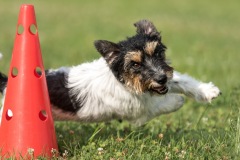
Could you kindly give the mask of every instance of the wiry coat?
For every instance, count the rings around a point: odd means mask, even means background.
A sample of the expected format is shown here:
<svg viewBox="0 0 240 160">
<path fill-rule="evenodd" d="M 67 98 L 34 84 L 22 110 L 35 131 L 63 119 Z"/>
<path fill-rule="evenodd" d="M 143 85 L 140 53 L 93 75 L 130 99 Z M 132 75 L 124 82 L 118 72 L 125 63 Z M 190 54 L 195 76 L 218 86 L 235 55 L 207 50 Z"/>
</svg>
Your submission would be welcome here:
<svg viewBox="0 0 240 160">
<path fill-rule="evenodd" d="M 72 67 L 64 67 L 54 70 L 46 70 L 46 77 L 53 115 L 55 120 L 74 120 L 84 122 L 93 122 L 108 121 L 114 119 L 120 119 L 127 120 L 137 125 L 142 125 L 147 121 L 159 115 L 172 112 L 180 108 L 184 104 L 184 99 L 181 94 L 184 94 L 199 101 L 205 102 L 209 102 L 220 94 L 220 90 L 211 83 L 202 83 L 186 75 L 183 75 L 175 71 L 170 67 L 165 58 L 165 46 L 161 41 L 161 36 L 152 23 L 146 20 L 143 20 L 136 23 L 137 31 L 136 35 L 116 44 L 105 40 L 95 41 L 95 47 L 103 57 L 90 63 L 84 63 L 80 65 Z M 4 93 L 6 91 L 7 79 L 2 73 L 0 76 L 0 91 Z"/>
</svg>

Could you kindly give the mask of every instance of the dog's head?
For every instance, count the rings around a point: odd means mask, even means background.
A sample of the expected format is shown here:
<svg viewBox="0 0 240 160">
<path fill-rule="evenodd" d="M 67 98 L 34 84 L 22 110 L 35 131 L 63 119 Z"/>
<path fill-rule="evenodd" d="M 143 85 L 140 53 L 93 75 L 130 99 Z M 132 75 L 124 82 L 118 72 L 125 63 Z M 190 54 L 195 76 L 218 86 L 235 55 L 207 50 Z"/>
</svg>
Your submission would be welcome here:
<svg viewBox="0 0 240 160">
<path fill-rule="evenodd" d="M 166 46 L 162 43 L 160 34 L 155 27 L 150 21 L 146 20 L 142 20 L 134 24 L 137 29 L 137 35 L 130 37 L 125 40 L 118 43 L 115 43 L 104 40 L 95 41 L 95 47 L 101 54 L 105 59 L 113 73 L 119 81 L 125 85 L 128 89 L 138 94 L 146 92 L 161 94 L 167 93 L 168 89 L 167 85 L 167 81 L 172 78 L 173 68 L 168 65 L 166 61 L 165 54 Z"/>
</svg>

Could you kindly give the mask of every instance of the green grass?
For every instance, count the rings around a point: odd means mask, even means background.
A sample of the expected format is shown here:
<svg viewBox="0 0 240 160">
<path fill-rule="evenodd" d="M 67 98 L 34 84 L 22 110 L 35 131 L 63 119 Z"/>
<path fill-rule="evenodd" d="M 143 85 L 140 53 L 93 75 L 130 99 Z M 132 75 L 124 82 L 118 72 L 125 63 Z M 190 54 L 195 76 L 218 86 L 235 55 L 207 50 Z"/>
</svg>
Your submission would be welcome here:
<svg viewBox="0 0 240 160">
<path fill-rule="evenodd" d="M 67 159 L 109 159 L 113 160 L 122 159 L 211 159 L 237 159 L 240 151 L 240 128 L 239 111 L 240 85 L 239 81 L 240 55 L 240 13 L 238 0 L 226 1 L 222 0 L 202 1 L 192 1 L 188 0 L 176 1 L 161 1 L 157 0 L 141 1 L 132 0 L 112 1 L 108 0 L 94 1 L 73 0 L 69 1 L 58 0 L 46 1 L 5 1 L 0 1 L 0 52 L 4 53 L 4 58 L 0 63 L 0 70 L 7 74 L 10 63 L 19 9 L 22 3 L 31 3 L 35 5 L 42 52 L 45 68 L 56 68 L 62 66 L 71 66 L 100 57 L 93 46 L 93 40 L 104 39 L 116 42 L 134 34 L 135 30 L 132 24 L 137 21 L 144 18 L 150 19 L 162 33 L 163 40 L 168 47 L 167 56 L 176 70 L 189 74 L 203 81 L 212 81 L 221 89 L 223 94 L 211 104 L 203 104 L 197 103 L 188 98 L 184 107 L 175 113 L 164 115 L 151 121 L 143 127 L 135 128 L 126 122 L 120 123 L 114 120 L 108 124 L 103 123 L 95 124 L 85 124 L 73 122 L 55 122 L 60 153 L 61 157 L 67 151 Z"/>
</svg>

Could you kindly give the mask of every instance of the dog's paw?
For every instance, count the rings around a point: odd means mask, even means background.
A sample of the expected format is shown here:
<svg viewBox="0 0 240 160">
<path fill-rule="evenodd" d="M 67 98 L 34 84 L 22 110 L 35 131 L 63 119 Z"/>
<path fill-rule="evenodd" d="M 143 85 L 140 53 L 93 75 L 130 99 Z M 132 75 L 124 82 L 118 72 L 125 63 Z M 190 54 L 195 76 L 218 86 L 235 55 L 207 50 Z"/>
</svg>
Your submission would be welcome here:
<svg viewBox="0 0 240 160">
<path fill-rule="evenodd" d="M 211 82 L 209 83 L 203 83 L 199 85 L 199 95 L 195 98 L 199 101 L 202 102 L 206 102 L 211 103 L 212 100 L 218 97 L 221 93 L 221 92 L 218 87 L 217 87 Z"/>
<path fill-rule="evenodd" d="M 175 111 L 182 107 L 185 101 L 184 97 L 180 95 L 175 95 L 175 99 L 174 97 L 175 101 L 175 105 L 172 105 L 176 107 L 175 108 L 173 111 Z"/>
</svg>

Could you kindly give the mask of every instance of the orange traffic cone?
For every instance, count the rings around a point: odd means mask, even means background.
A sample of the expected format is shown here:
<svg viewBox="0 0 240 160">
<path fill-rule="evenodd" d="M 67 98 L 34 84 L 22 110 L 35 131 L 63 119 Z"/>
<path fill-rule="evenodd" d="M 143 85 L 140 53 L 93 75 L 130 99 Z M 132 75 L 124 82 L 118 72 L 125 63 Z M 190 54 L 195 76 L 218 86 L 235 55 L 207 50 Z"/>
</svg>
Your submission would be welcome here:
<svg viewBox="0 0 240 160">
<path fill-rule="evenodd" d="M 21 5 L 17 27 L 17 31 L 12 55 L 12 59 L 8 76 L 8 81 L 4 106 L 2 115 L 2 119 L 0 129 L 0 159 L 4 157 L 14 157 L 16 158 L 33 156 L 31 157 L 46 156 L 48 157 L 53 156 L 52 153 L 58 150 L 53 120 L 52 117 L 49 98 L 42 59 L 35 14 L 33 5 Z"/>
</svg>

